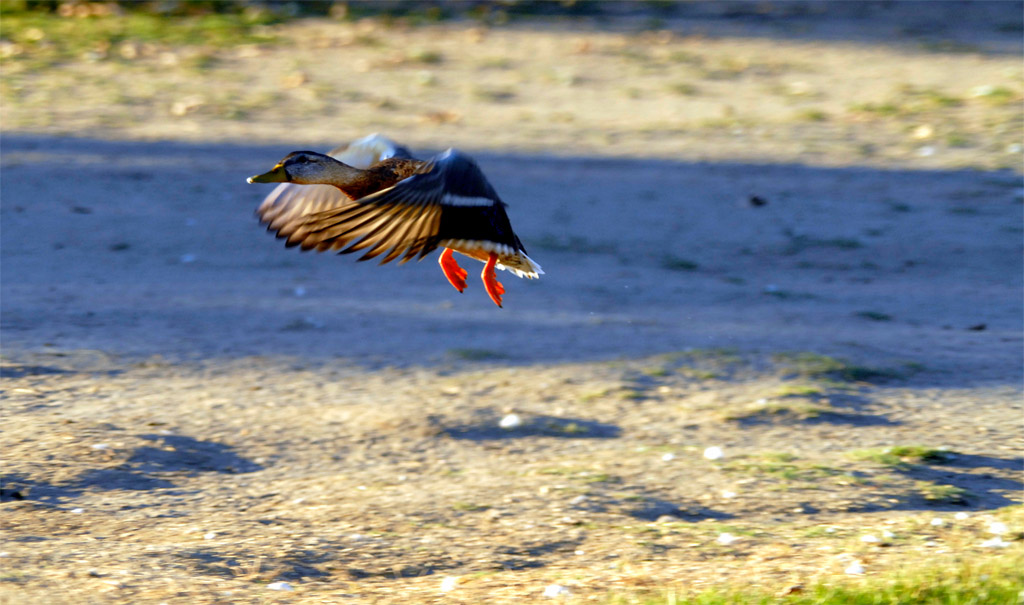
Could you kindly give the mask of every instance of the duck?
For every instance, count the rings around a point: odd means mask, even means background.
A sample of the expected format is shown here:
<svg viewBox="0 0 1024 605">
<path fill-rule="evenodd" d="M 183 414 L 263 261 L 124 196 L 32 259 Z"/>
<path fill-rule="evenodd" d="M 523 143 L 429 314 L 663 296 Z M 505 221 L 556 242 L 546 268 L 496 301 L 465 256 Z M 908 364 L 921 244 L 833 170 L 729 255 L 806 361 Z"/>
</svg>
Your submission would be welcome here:
<svg viewBox="0 0 1024 605">
<path fill-rule="evenodd" d="M 257 218 L 288 247 L 347 254 L 365 250 L 359 262 L 381 257 L 381 265 L 397 260 L 399 264 L 422 259 L 437 248 L 442 248 L 438 262 L 448 282 L 460 293 L 466 289 L 468 273 L 455 259 L 453 252 L 485 263 L 480 276 L 489 298 L 501 309 L 505 287 L 496 278 L 495 269 L 505 270 L 521 278 L 538 279 L 544 272 L 540 265 L 531 259 L 513 229 L 504 203 L 471 156 L 452 148 L 426 160 L 415 159 L 407 148 L 382 135 L 373 134 L 322 154 L 314 151 L 292 151 L 267 172 L 247 178 L 249 183 L 279 183 L 257 208 Z"/>
</svg>

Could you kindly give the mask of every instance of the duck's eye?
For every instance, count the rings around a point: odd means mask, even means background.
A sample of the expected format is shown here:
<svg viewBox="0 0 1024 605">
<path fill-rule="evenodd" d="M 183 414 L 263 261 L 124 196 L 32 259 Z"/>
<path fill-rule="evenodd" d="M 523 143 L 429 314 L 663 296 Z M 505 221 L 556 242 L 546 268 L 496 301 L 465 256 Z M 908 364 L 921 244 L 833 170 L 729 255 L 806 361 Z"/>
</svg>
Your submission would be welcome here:
<svg viewBox="0 0 1024 605">
<path fill-rule="evenodd" d="M 311 162 L 307 156 L 300 156 L 294 159 L 295 163 L 299 163 L 303 164 Z"/>
</svg>

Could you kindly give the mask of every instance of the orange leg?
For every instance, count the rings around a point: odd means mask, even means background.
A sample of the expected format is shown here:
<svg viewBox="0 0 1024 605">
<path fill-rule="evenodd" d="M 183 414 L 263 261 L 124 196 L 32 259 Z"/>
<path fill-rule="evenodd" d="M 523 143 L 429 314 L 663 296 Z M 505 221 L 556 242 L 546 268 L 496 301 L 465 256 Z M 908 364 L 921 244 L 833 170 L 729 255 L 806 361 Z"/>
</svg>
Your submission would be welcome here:
<svg viewBox="0 0 1024 605">
<path fill-rule="evenodd" d="M 459 266 L 453 257 L 453 250 L 445 248 L 439 259 L 440 266 L 446 277 L 456 290 L 463 292 L 467 285 L 465 279 L 468 274 L 466 270 Z"/>
<path fill-rule="evenodd" d="M 482 281 L 489 296 L 494 303 L 502 308 L 502 299 L 501 295 L 505 292 L 503 285 L 497 281 L 495 274 L 495 267 L 498 258 L 495 253 L 491 253 L 481 274 Z"/>
</svg>

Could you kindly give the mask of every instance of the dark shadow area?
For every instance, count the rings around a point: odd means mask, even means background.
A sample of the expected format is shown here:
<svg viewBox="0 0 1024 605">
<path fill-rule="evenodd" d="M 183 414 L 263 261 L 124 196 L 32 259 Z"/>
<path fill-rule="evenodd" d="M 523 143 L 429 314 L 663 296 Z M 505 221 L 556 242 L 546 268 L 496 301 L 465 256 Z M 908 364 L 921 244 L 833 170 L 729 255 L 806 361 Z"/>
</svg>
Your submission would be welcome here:
<svg viewBox="0 0 1024 605">
<path fill-rule="evenodd" d="M 4 472 L 0 477 L 0 502 L 6 502 L 27 500 L 56 501 L 66 498 L 76 497 L 80 492 L 56 486 L 44 481 L 37 481 L 30 478 L 26 474 L 15 472 Z"/>
<path fill-rule="evenodd" d="M 338 545 L 317 550 L 306 549 L 289 552 L 285 555 L 267 560 L 250 553 L 228 554 L 203 548 L 192 549 L 179 552 L 178 556 L 184 559 L 201 574 L 227 578 L 236 578 L 247 573 L 257 575 L 268 568 L 274 568 L 276 578 L 293 581 L 314 580 L 331 575 L 330 572 L 319 569 L 317 565 L 336 561 Z"/>
<path fill-rule="evenodd" d="M 476 424 L 452 426 L 444 428 L 442 432 L 452 438 L 480 441 L 534 437 L 540 436 L 573 439 L 606 439 L 620 437 L 621 429 L 615 425 L 588 420 L 541 415 L 522 418 L 522 423 L 513 427 L 505 428 L 500 427 L 498 418 Z"/>
<path fill-rule="evenodd" d="M 913 492 L 892 494 L 891 498 L 898 501 L 891 506 L 869 505 L 862 510 L 990 510 L 1019 504 L 1019 501 L 1006 497 L 1004 493 L 1019 494 L 1024 490 L 1024 483 L 1018 480 L 985 473 L 959 472 L 955 468 L 1007 470 L 1024 471 L 1024 459 L 956 454 L 946 462 L 930 464 L 904 464 L 892 467 L 894 471 L 917 482 Z"/>
<path fill-rule="evenodd" d="M 70 373 L 70 370 L 63 369 L 58 367 L 37 365 L 5 364 L 0 365 L 0 378 L 21 378 L 27 376 L 48 375 Z"/>
<path fill-rule="evenodd" d="M 41 480 L 24 473 L 3 473 L 0 489 L 0 501 L 31 500 L 58 504 L 66 500 L 76 498 L 91 490 L 110 491 L 114 490 L 141 491 L 168 489 L 177 487 L 172 478 L 183 474 L 189 476 L 207 472 L 232 473 L 247 473 L 262 470 L 262 466 L 234 453 L 231 447 L 220 444 L 182 436 L 142 435 L 142 438 L 158 442 L 155 446 L 136 448 L 124 463 L 113 467 L 87 469 L 70 481 L 56 484 Z"/>
<path fill-rule="evenodd" d="M 896 169 L 515 154 L 474 153 L 510 206 L 510 215 L 531 256 L 546 267 L 547 276 L 531 282 L 500 274 L 509 291 L 504 310 L 492 306 L 476 282 L 463 296 L 453 292 L 432 262 L 385 267 L 285 249 L 252 218 L 252 210 L 267 190 L 244 183 L 255 168 L 303 143 L 252 145 L 104 141 L 5 133 L 3 140 L 3 319 L 6 350 L 38 351 L 46 347 L 107 350 L 123 365 L 161 355 L 169 363 L 261 356 L 302 359 L 304 363 L 350 363 L 362 366 L 496 367 L 636 357 L 698 348 L 731 347 L 743 351 L 813 351 L 885 370 L 915 362 L 914 375 L 886 380 L 899 384 L 949 386 L 1020 383 L 1021 322 L 1019 236 L 998 227 L 1017 223 L 1019 176 L 1006 171 Z M 963 191 L 984 202 L 977 215 L 950 214 Z M 936 230 L 915 230 L 919 215 L 939 215 L 946 221 Z M 42 217 L 58 217 L 51 241 L 36 237 Z M 845 232 L 848 215 L 873 225 L 871 234 Z M 696 269 L 682 271 L 664 260 L 667 253 L 693 261 Z M 756 209 L 745 202 L 753 190 L 773 201 Z M 970 276 L 996 267 L 1001 275 L 972 285 Z M 68 175 L 67 184 L 47 181 L 54 165 Z M 774 284 L 780 273 L 800 278 L 800 285 Z M 850 310 L 868 313 L 890 319 L 869 322 Z M 793 254 L 793 233 L 803 236 L 804 248 Z M 62 364 L 47 360 L 25 364 L 59 368 Z M 117 246 L 126 233 L 134 234 L 128 248 Z M 93 208 L 89 215 L 73 211 L 84 204 Z M 644 204 L 623 204 L 639 195 Z M 648 183 L 639 194 L 633 181 Z M 981 333 L 966 327 L 986 323 Z M 628 184 L 616 175 L 634 175 Z"/>
<path fill-rule="evenodd" d="M 169 472 L 184 472 L 191 475 L 204 472 L 235 473 L 248 473 L 262 470 L 262 466 L 236 454 L 231 447 L 218 443 L 198 440 L 190 437 L 174 435 L 160 435 L 148 434 L 140 437 L 156 442 L 154 446 L 137 448 L 127 462 L 133 466 L 133 470 L 142 473 Z"/>
<path fill-rule="evenodd" d="M 648 496 L 639 506 L 625 510 L 626 514 L 641 520 L 653 522 L 666 517 L 674 517 L 681 521 L 692 522 L 697 522 L 705 520 L 723 520 L 732 519 L 734 515 L 704 507 L 691 505 L 681 506 L 674 502 Z"/>
</svg>

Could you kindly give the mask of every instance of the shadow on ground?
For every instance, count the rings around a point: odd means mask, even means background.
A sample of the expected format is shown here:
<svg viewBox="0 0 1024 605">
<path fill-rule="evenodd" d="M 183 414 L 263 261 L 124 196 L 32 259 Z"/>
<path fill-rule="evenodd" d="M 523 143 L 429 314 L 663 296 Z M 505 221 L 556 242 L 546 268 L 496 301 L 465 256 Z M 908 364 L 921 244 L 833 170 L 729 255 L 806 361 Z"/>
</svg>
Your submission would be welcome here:
<svg viewBox="0 0 1024 605">
<path fill-rule="evenodd" d="M 52 483 L 26 473 L 4 473 L 1 493 L 2 501 L 19 500 L 33 500 L 57 504 L 81 496 L 84 492 L 98 490 L 143 491 L 175 488 L 174 478 L 210 472 L 227 473 L 249 473 L 262 470 L 262 466 L 236 454 L 231 447 L 216 442 L 204 441 L 185 436 L 167 435 L 140 435 L 142 439 L 154 441 L 156 445 L 135 448 L 123 463 L 111 467 L 86 469 L 71 480 Z"/>
</svg>

